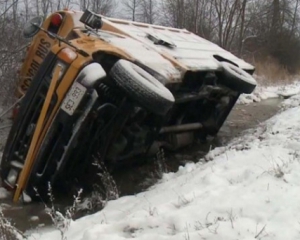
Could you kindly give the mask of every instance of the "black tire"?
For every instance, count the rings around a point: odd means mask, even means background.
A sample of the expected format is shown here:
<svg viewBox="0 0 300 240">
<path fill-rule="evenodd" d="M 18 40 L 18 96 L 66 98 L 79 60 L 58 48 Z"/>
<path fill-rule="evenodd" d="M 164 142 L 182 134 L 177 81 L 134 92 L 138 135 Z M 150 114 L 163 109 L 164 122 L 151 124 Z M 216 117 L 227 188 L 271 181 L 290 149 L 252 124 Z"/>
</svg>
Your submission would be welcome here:
<svg viewBox="0 0 300 240">
<path fill-rule="evenodd" d="M 111 68 L 110 75 L 115 83 L 120 88 L 131 98 L 136 102 L 146 109 L 156 114 L 161 115 L 165 115 L 172 107 L 175 101 L 174 97 L 170 91 L 161 83 L 154 77 L 140 67 L 133 63 L 125 60 L 120 60 Z"/>
<path fill-rule="evenodd" d="M 227 86 L 233 90 L 238 92 L 241 93 L 246 93 L 248 94 L 253 92 L 257 84 L 256 80 L 248 73 L 242 69 L 230 63 L 226 62 L 219 62 L 222 67 L 222 73 L 220 74 L 219 81 L 226 86 Z"/>
</svg>

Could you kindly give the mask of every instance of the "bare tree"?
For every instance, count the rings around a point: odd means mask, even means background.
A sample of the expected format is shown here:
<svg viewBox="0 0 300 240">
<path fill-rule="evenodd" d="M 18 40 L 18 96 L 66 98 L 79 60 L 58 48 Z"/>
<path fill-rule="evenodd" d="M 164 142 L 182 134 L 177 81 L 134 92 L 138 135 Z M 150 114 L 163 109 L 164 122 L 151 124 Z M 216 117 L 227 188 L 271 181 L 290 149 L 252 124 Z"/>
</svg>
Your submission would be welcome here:
<svg viewBox="0 0 300 240">
<path fill-rule="evenodd" d="M 295 6 L 292 19 L 291 29 L 291 33 L 295 32 L 296 31 L 296 27 L 297 27 L 296 23 L 298 19 L 299 4 L 300 2 L 299 0 L 295 0 Z"/>
<path fill-rule="evenodd" d="M 217 23 L 218 41 L 219 45 L 225 48 L 230 49 L 236 35 L 237 30 L 241 17 L 241 15 L 240 0 L 214 0 L 214 7 L 216 12 L 217 20 L 216 18 L 218 25 Z"/>
<path fill-rule="evenodd" d="M 143 22 L 149 23 L 152 24 L 154 23 L 157 16 L 158 9 L 157 8 L 157 2 L 154 0 L 142 0 L 142 10 Z"/>
<path fill-rule="evenodd" d="M 9 1 L 0 2 L 0 22 L 1 30 L 0 35 L 1 39 L 0 46 L 0 59 L 1 63 L 0 68 L 1 99 L 0 100 L 2 104 L 6 104 L 14 98 L 12 93 L 15 87 L 16 82 L 17 78 L 17 70 L 20 64 L 24 50 L 22 48 L 25 42 L 22 36 L 22 32 L 21 30 L 23 26 L 24 20 L 21 15 L 18 14 L 20 10 L 16 5 L 20 3 L 17 0 L 13 2 Z"/>
<path fill-rule="evenodd" d="M 90 1 L 88 0 L 79 0 L 79 5 L 81 10 L 85 10 L 89 8 Z"/>
<path fill-rule="evenodd" d="M 187 14 L 189 9 L 188 2 L 188 0 L 166 0 L 163 2 L 163 6 L 165 14 L 166 19 L 165 24 L 170 25 L 174 27 L 181 28 L 185 28 L 186 26 L 186 21 L 188 14 Z"/>
<path fill-rule="evenodd" d="M 92 1 L 91 10 L 97 13 L 99 13 L 105 15 L 110 15 L 112 12 L 115 4 L 113 0 L 94 0 Z"/>
<path fill-rule="evenodd" d="M 50 0 L 40 0 L 40 6 L 42 15 L 46 17 L 49 13 L 52 6 L 52 1 Z"/>
<path fill-rule="evenodd" d="M 25 18 L 25 22 L 27 22 L 29 20 L 30 16 L 30 8 L 29 1 L 31 0 L 24 0 L 24 7 L 23 5 L 24 9 L 24 13 L 23 15 Z"/>
<path fill-rule="evenodd" d="M 215 18 L 215 14 L 212 0 L 209 1 L 205 0 L 163 0 L 163 10 L 164 18 L 162 22 L 163 24 L 168 25 L 175 27 L 181 28 L 185 28 L 189 30 L 210 40 L 216 39 L 214 34 L 216 22 Z"/>
<path fill-rule="evenodd" d="M 242 52 L 242 50 L 244 42 L 245 25 L 246 15 L 246 8 L 248 0 L 242 0 L 241 7 L 241 20 L 239 32 L 239 36 L 238 49 L 238 55 L 241 56 Z"/>
<path fill-rule="evenodd" d="M 36 15 L 40 16 L 40 7 L 39 0 L 36 0 L 35 4 L 36 6 L 35 5 L 36 11 Z"/>
<path fill-rule="evenodd" d="M 122 2 L 124 10 L 127 15 L 128 16 L 123 16 L 125 17 L 130 16 L 130 19 L 133 21 L 139 20 L 142 15 L 142 0 L 124 0 L 124 2 Z"/>
<path fill-rule="evenodd" d="M 24 23 L 34 16 L 39 15 L 48 16 L 51 12 L 71 7 L 83 10 L 88 9 L 104 15 L 112 15 L 116 8 L 117 3 L 122 4 L 123 17 L 129 18 L 135 21 L 142 21 L 152 24 L 161 24 L 181 28 L 185 28 L 205 38 L 217 43 L 242 57 L 252 56 L 256 59 L 264 59 L 270 56 L 291 71 L 297 71 L 300 65 L 300 16 L 299 12 L 300 0 L 271 0 L 267 1 L 255 0 L 124 0 L 120 1 L 110 0 L 0 0 L 0 35 L 1 39 L 0 46 L 0 76 L 1 92 L 11 93 L 18 77 L 16 71 L 20 65 L 20 60 L 25 52 L 22 47 L 27 43 L 22 36 L 22 30 Z"/>
<path fill-rule="evenodd" d="M 67 9 L 70 8 L 72 1 L 70 0 L 55 0 L 57 1 L 53 1 L 53 3 L 56 3 L 56 9 L 59 10 L 67 8 Z"/>
<path fill-rule="evenodd" d="M 193 32 L 210 40 L 214 40 L 215 23 L 216 23 L 213 10 L 213 5 L 211 1 L 201 0 L 188 0 L 188 11 L 186 23 L 185 29 L 186 28 Z"/>
<path fill-rule="evenodd" d="M 108 16 L 112 15 L 114 11 L 115 5 L 115 0 L 79 0 L 79 5 L 81 10 L 89 9 L 90 10 L 97 13 Z"/>
</svg>

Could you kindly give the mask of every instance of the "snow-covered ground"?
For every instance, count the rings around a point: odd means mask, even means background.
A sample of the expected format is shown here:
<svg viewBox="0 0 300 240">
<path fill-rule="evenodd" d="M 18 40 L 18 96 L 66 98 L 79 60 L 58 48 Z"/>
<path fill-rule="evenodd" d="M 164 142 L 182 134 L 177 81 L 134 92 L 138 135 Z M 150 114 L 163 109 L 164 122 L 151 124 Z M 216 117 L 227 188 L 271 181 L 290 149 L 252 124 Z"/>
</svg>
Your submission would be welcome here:
<svg viewBox="0 0 300 240">
<path fill-rule="evenodd" d="M 191 162 L 184 167 L 180 167 L 176 173 L 166 173 L 160 182 L 147 191 L 133 196 L 128 196 L 109 202 L 103 210 L 93 215 L 71 222 L 69 228 L 65 233 L 68 240 L 118 240 L 132 238 L 147 240 L 177 239 L 182 240 L 221 240 L 231 240 L 236 239 L 243 240 L 258 239 L 267 240 L 300 239 L 300 95 L 296 95 L 283 102 L 283 111 L 255 129 L 249 130 L 240 138 L 233 140 L 228 146 L 214 149 L 205 158 L 212 161 L 205 163 L 204 159 L 195 164 Z M 56 230 L 52 230 L 42 234 L 35 234 L 29 239 L 39 239 L 44 240 L 61 239 L 61 233 Z"/>
<path fill-rule="evenodd" d="M 294 83 L 282 85 L 272 86 L 262 86 L 258 85 L 252 94 L 242 94 L 239 98 L 237 103 L 240 104 L 246 104 L 254 102 L 260 102 L 260 101 L 272 98 L 276 98 L 283 97 L 283 98 L 291 96 L 300 93 L 300 83 L 299 81 L 295 81 Z"/>
</svg>

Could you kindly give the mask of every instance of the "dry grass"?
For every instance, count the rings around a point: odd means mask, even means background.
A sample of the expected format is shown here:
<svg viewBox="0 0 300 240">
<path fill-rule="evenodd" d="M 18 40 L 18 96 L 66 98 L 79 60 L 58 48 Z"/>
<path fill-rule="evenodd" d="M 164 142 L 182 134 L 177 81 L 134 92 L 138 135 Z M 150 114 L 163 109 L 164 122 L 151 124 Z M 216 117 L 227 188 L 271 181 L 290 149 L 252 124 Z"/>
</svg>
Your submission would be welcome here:
<svg viewBox="0 0 300 240">
<path fill-rule="evenodd" d="M 251 61 L 253 65 L 254 65 L 256 69 L 255 73 L 257 76 L 256 78 L 260 84 L 265 85 L 281 85 L 290 84 L 294 82 L 297 77 L 299 77 L 299 73 L 297 74 L 290 74 L 286 68 L 278 63 L 277 61 L 271 58 L 265 58 L 267 59 L 263 59 Z"/>
</svg>

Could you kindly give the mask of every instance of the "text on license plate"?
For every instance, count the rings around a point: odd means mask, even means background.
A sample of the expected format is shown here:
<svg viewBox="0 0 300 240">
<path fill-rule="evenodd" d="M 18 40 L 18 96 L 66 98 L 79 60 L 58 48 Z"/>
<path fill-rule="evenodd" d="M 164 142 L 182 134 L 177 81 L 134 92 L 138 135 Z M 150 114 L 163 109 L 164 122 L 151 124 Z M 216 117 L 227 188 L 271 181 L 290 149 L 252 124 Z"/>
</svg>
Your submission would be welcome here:
<svg viewBox="0 0 300 240">
<path fill-rule="evenodd" d="M 70 115 L 73 115 L 84 95 L 87 89 L 79 83 L 78 82 L 74 82 L 71 88 L 68 92 L 60 108 Z"/>
</svg>

